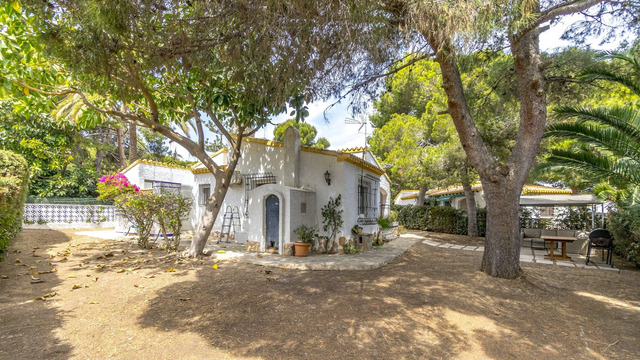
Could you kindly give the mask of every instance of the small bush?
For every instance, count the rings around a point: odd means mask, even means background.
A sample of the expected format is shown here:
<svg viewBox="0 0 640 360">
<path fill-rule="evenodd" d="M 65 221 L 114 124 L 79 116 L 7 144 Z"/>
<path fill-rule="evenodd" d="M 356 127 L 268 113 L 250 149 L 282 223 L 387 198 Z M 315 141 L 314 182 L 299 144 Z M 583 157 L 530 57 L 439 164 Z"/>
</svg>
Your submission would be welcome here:
<svg viewBox="0 0 640 360">
<path fill-rule="evenodd" d="M 190 209 L 192 205 L 192 200 L 172 193 L 167 192 L 159 194 L 152 194 L 155 198 L 153 207 L 156 211 L 155 218 L 166 240 L 166 245 L 165 249 L 168 251 L 177 251 L 179 245 L 182 226 L 182 218 L 189 214 Z M 167 229 L 172 235 L 171 240 L 167 235 Z"/>
<path fill-rule="evenodd" d="M 317 234 L 318 228 L 319 227 L 315 226 L 300 225 L 293 231 L 297 236 L 299 241 L 303 243 L 312 243 L 315 236 L 316 238 Z"/>
<path fill-rule="evenodd" d="M 379 226 L 383 229 L 386 229 L 391 227 L 391 220 L 388 218 L 379 218 L 377 222 Z"/>
<path fill-rule="evenodd" d="M 614 245 L 617 252 L 631 262 L 640 265 L 640 205 L 635 205 L 628 208 L 619 210 L 610 214 L 609 219 L 609 229 L 614 237 Z"/>
<path fill-rule="evenodd" d="M 134 193 L 125 193 L 115 198 L 114 204 L 119 210 L 132 218 L 138 233 L 138 245 L 142 248 L 150 248 L 149 238 L 153 225 L 155 215 L 158 211 L 157 207 L 156 196 L 152 193 L 148 192 Z"/>
<path fill-rule="evenodd" d="M 28 190 L 28 165 L 23 157 L 12 152 L 0 150 L 0 261 L 3 260 L 2 254 L 5 252 L 11 242 L 21 230 L 23 210 Z"/>
</svg>

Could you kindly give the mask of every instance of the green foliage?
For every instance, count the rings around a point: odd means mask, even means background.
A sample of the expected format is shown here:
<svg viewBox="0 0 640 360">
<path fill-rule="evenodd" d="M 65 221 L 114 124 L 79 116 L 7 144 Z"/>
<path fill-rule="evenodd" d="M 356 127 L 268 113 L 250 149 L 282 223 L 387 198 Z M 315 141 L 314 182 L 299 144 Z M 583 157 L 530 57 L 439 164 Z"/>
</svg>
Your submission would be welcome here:
<svg viewBox="0 0 640 360">
<path fill-rule="evenodd" d="M 341 209 L 341 193 L 334 199 L 330 196 L 328 203 L 321 208 L 321 213 L 323 217 L 323 231 L 327 232 L 331 235 L 328 236 L 329 240 L 334 241 L 337 233 L 344 224 L 343 218 L 342 220 L 343 209 Z"/>
<path fill-rule="evenodd" d="M 299 130 L 300 133 L 301 143 L 302 146 L 318 148 L 319 149 L 324 149 L 329 148 L 330 144 L 328 140 L 324 138 L 321 138 L 316 141 L 317 129 L 312 125 L 305 123 L 298 122 L 294 119 L 290 119 L 278 125 L 274 130 L 273 134 L 276 141 L 282 142 L 284 138 L 284 134 L 286 129 L 292 126 Z"/>
<path fill-rule="evenodd" d="M 467 235 L 467 217 L 465 212 L 450 207 L 434 206 L 397 206 L 399 224 L 409 229 L 455 234 Z M 479 236 L 484 236 L 486 232 L 486 209 L 477 209 L 477 219 Z"/>
<path fill-rule="evenodd" d="M 4 253 L 12 240 L 14 239 L 21 229 L 24 205 L 28 191 L 28 168 L 27 163 L 22 156 L 8 151 L 0 150 L 0 260 L 2 260 L 2 253 Z"/>
<path fill-rule="evenodd" d="M 619 189 L 623 190 L 640 186 L 640 118 L 638 109 L 640 64 L 637 58 L 621 54 L 612 54 L 610 64 L 590 68 L 583 72 L 583 80 L 603 80 L 626 88 L 628 93 L 633 95 L 626 103 L 595 107 L 575 106 L 566 106 L 555 109 L 556 123 L 549 125 L 545 133 L 545 137 L 566 141 L 551 149 L 547 158 L 538 166 L 548 172 L 579 172 L 594 183 L 607 182 Z"/>
<path fill-rule="evenodd" d="M 388 218 L 379 218 L 377 221 L 378 225 L 383 229 L 386 229 L 390 227 L 391 225 L 391 220 Z"/>
<path fill-rule="evenodd" d="M 314 239 L 317 235 L 318 227 L 314 226 L 301 225 L 294 229 L 294 232 L 297 236 L 299 241 L 305 243 L 312 243 Z"/>
<path fill-rule="evenodd" d="M 350 239 L 349 241 L 345 242 L 345 243 L 342 248 L 344 254 L 357 254 L 361 252 L 361 250 L 355 243 L 355 242 Z"/>
<path fill-rule="evenodd" d="M 609 217 L 609 229 L 614 237 L 614 244 L 617 252 L 623 256 L 628 260 L 640 266 L 640 205 L 635 205 L 625 209 L 621 209 L 616 212 L 612 212 Z"/>
<path fill-rule="evenodd" d="M 168 192 L 158 194 L 154 194 L 154 208 L 158 210 L 155 215 L 155 219 L 159 226 L 163 234 L 166 241 L 165 248 L 168 251 L 177 251 L 180 241 L 182 226 L 182 219 L 189 213 L 192 203 L 192 199 L 188 198 Z M 167 237 L 167 233 L 172 233 L 171 237 Z"/>
<path fill-rule="evenodd" d="M 158 224 L 163 235 L 166 240 L 166 251 L 176 251 L 179 244 L 182 225 L 182 220 L 189 211 L 192 204 L 192 200 L 168 192 L 159 194 L 146 191 L 142 191 L 138 193 L 134 192 L 125 192 L 116 197 L 114 203 L 119 210 L 129 216 L 134 221 L 138 236 L 138 245 L 142 248 L 149 248 L 154 244 L 149 242 L 149 238 L 154 222 Z M 168 233 L 172 234 L 171 238 L 168 237 Z"/>
<path fill-rule="evenodd" d="M 155 193 L 147 192 L 138 193 L 132 192 L 123 194 L 114 199 L 114 204 L 119 210 L 127 215 L 133 220 L 138 236 L 138 246 L 144 249 L 150 248 L 149 237 L 153 227 L 154 219 L 158 211 Z"/>
</svg>

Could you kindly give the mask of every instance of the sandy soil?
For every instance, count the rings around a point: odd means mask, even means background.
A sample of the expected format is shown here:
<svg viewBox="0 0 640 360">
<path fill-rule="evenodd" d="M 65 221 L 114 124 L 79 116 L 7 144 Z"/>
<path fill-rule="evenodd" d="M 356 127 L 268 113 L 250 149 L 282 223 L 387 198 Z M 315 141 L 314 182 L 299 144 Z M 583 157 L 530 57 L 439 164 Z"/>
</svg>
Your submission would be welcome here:
<svg viewBox="0 0 640 360">
<path fill-rule="evenodd" d="M 523 263 L 524 276 L 515 280 L 495 279 L 477 271 L 483 253 L 434 248 L 419 242 L 391 264 L 373 271 L 312 272 L 272 269 L 235 262 L 220 262 L 215 269 L 213 259 L 178 261 L 159 250 L 142 251 L 127 243 L 75 236 L 73 231 L 25 230 L 0 265 L 0 359 L 109 359 L 200 359 L 204 358 L 323 359 L 466 359 L 483 358 L 506 359 L 640 359 L 640 272 L 632 271 L 614 272 Z M 475 244 L 480 240 L 439 235 L 438 241 Z"/>
</svg>

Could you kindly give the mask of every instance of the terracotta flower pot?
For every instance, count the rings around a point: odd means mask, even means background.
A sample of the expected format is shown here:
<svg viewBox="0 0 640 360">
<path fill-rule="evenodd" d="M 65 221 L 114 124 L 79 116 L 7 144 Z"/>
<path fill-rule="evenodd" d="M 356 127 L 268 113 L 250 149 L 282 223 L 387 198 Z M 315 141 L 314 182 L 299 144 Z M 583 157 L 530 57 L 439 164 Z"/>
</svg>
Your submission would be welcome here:
<svg viewBox="0 0 640 360">
<path fill-rule="evenodd" d="M 298 257 L 305 257 L 307 256 L 309 251 L 310 245 L 309 243 L 295 242 L 294 241 L 295 256 Z"/>
</svg>

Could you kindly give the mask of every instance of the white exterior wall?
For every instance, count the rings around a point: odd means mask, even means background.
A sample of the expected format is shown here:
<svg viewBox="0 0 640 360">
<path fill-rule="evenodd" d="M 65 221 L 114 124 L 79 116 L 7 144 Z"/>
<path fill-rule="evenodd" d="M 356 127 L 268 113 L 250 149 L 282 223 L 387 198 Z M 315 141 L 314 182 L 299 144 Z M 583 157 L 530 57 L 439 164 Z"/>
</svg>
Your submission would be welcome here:
<svg viewBox="0 0 640 360">
<path fill-rule="evenodd" d="M 351 234 L 351 229 L 358 221 L 358 181 L 362 173 L 362 169 L 348 162 L 340 161 L 334 156 L 300 150 L 300 189 L 283 186 L 284 170 L 284 147 L 273 146 L 252 142 L 244 142 L 242 155 L 236 168 L 242 175 L 271 172 L 276 178 L 276 185 L 263 185 L 249 192 L 249 217 L 244 217 L 245 183 L 230 186 L 212 230 L 221 231 L 224 214 L 228 206 L 239 208 L 241 228 L 235 230 L 246 234 L 248 240 L 261 242 L 263 250 L 264 218 L 264 206 L 262 202 L 270 190 L 281 198 L 281 243 L 295 240 L 294 229 L 301 224 L 319 226 L 319 235 L 330 235 L 322 230 L 322 221 L 321 208 L 326 205 L 330 197 L 335 198 L 342 193 L 343 227 L 336 237 L 344 236 L 348 238 Z M 189 170 L 139 163 L 125 173 L 131 182 L 143 188 L 145 180 L 164 181 L 182 183 L 182 193 L 193 198 L 193 206 L 185 225 L 185 230 L 190 230 L 196 227 L 205 210 L 204 205 L 199 205 L 200 191 L 200 184 L 209 184 L 212 193 L 215 186 L 215 179 L 211 173 L 194 174 Z M 364 173 L 379 178 L 380 188 L 387 192 L 387 205 L 390 201 L 390 184 L 384 176 L 380 177 L 365 170 Z M 227 153 L 222 152 L 215 159 L 219 165 L 226 165 Z M 370 233 L 378 230 L 378 225 L 368 225 L 364 227 L 364 233 Z M 299 209 L 304 200 L 307 204 L 307 215 L 300 214 Z M 331 185 L 327 184 L 324 177 L 326 170 L 331 174 Z M 380 190 L 373 206 L 377 206 L 380 196 Z M 384 215 L 388 216 L 388 209 Z"/>
<path fill-rule="evenodd" d="M 398 194 L 394 202 L 395 205 L 402 205 L 400 206 L 409 205 L 416 205 L 417 203 L 417 198 L 411 199 L 402 200 L 402 197 L 406 197 L 412 195 L 417 194 L 417 191 L 401 190 L 399 196 Z"/>
</svg>

